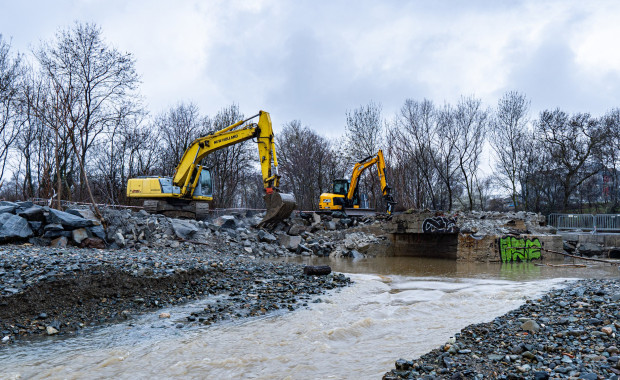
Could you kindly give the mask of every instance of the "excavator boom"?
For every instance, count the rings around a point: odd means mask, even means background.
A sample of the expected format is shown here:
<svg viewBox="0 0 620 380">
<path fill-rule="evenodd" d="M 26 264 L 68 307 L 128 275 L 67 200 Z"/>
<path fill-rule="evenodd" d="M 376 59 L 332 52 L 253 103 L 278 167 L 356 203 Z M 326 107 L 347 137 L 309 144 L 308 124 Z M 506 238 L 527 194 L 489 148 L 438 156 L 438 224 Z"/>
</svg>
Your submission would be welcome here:
<svg viewBox="0 0 620 380">
<path fill-rule="evenodd" d="M 280 193 L 279 188 L 280 177 L 278 173 L 278 168 L 272 125 L 269 113 L 262 111 L 249 118 L 233 124 L 221 130 L 199 138 L 193 141 L 184 153 L 171 180 L 172 192 L 158 192 L 147 193 L 132 185 L 133 178 L 128 184 L 128 196 L 141 198 L 145 197 L 167 199 L 175 198 L 181 200 L 208 200 L 203 196 L 197 194 L 197 189 L 201 189 L 201 181 L 204 177 L 203 167 L 199 164 L 205 157 L 216 151 L 254 138 L 257 144 L 267 207 L 266 215 L 260 225 L 272 223 L 287 218 L 295 208 L 296 204 L 294 195 Z M 258 123 L 245 124 L 249 121 L 258 117 Z"/>
</svg>

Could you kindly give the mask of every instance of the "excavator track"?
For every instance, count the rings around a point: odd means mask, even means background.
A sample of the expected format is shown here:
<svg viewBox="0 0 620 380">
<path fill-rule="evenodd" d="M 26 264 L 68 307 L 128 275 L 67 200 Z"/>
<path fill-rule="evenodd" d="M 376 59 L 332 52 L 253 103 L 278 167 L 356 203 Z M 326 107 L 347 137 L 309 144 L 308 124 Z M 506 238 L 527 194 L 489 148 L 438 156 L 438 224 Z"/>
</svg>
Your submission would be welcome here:
<svg viewBox="0 0 620 380">
<path fill-rule="evenodd" d="M 206 202 L 190 201 L 192 202 L 182 203 L 178 202 L 172 203 L 167 200 L 145 200 L 143 203 L 144 210 L 151 214 L 162 214 L 168 217 L 173 218 L 194 219 L 201 220 L 207 218 L 209 211 L 209 204 Z"/>
</svg>

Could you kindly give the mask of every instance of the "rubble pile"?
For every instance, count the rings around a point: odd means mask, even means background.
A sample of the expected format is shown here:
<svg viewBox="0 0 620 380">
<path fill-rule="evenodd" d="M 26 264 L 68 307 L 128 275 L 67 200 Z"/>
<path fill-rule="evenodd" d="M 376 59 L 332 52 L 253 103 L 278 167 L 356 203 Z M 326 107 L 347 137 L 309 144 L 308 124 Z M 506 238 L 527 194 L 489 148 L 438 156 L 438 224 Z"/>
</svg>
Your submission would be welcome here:
<svg viewBox="0 0 620 380">
<path fill-rule="evenodd" d="M 65 212 L 34 204 L 30 202 L 14 202 L 0 201 L 0 242 L 6 243 L 11 242 L 22 242 L 26 240 L 32 244 L 56 247 L 64 247 L 69 243 L 81 247 L 104 248 L 106 235 L 105 231 L 101 223 L 90 210 L 69 209 Z"/>
<path fill-rule="evenodd" d="M 268 230 L 255 228 L 263 217 L 254 211 L 245 211 L 219 216 L 215 215 L 203 221 L 187 220 L 168 218 L 162 215 L 151 215 L 143 211 L 135 212 L 128 210 L 106 210 L 103 215 L 108 225 L 107 232 L 110 248 L 150 248 L 167 247 L 176 248 L 187 242 L 210 245 L 215 249 L 224 247 L 229 252 L 234 254 L 264 257 L 299 255 L 308 256 L 361 257 L 368 254 L 370 245 L 380 242 L 382 239 L 356 229 L 375 222 L 374 218 L 341 218 L 331 215 L 322 215 L 314 213 L 297 213 L 286 223 L 281 223 Z"/>
<path fill-rule="evenodd" d="M 214 215 L 202 221 L 170 218 L 163 215 L 149 214 L 145 211 L 102 209 L 103 219 L 99 220 L 89 208 L 72 208 L 62 211 L 28 202 L 11 202 L 1 201 L 0 206 L 0 243 L 27 243 L 37 246 L 60 248 L 71 246 L 84 248 L 133 249 L 141 250 L 148 249 L 184 247 L 191 250 L 194 244 L 207 245 L 216 252 L 225 250 L 232 254 L 262 257 L 301 255 L 305 256 L 362 257 L 369 254 L 369 247 L 385 239 L 363 231 L 359 228 L 378 222 L 373 218 L 356 218 L 337 213 L 330 215 L 322 215 L 314 213 L 297 213 L 286 223 L 277 224 L 268 230 L 256 228 L 262 218 L 262 214 L 252 211 L 241 211 L 225 215 Z"/>
<path fill-rule="evenodd" d="M 530 234 L 553 234 L 556 232 L 554 228 L 547 226 L 545 216 L 538 213 L 526 212 L 522 211 L 516 212 L 474 212 L 463 213 L 457 216 L 460 229 L 462 233 L 470 233 L 480 235 Z"/>
</svg>

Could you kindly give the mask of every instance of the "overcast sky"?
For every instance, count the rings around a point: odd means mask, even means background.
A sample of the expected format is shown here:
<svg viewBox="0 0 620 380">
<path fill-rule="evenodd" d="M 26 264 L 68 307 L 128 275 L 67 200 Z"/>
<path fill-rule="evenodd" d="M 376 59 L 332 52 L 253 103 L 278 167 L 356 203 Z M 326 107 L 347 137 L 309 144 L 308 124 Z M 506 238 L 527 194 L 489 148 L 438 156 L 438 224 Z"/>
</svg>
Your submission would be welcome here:
<svg viewBox="0 0 620 380">
<path fill-rule="evenodd" d="M 325 135 L 338 135 L 344 132 L 345 112 L 373 101 L 382 105 L 384 117 L 391 118 L 407 98 L 419 99 L 428 98 L 439 103 L 457 101 L 460 95 L 475 95 L 492 107 L 506 90 L 519 90 L 531 98 L 533 117 L 542 109 L 559 107 L 570 112 L 590 112 L 597 116 L 611 108 L 620 106 L 620 2 L 614 1 L 341 1 L 257 0 L 237 1 L 162 1 L 78 0 L 32 1 L 0 0 L 0 35 L 11 40 L 12 50 L 27 53 L 43 40 L 53 39 L 57 29 L 70 27 L 75 21 L 96 23 L 102 28 L 105 39 L 110 45 L 133 54 L 142 79 L 141 92 L 151 113 L 156 114 L 182 101 L 196 103 L 204 114 L 213 115 L 220 109 L 236 102 L 247 116 L 261 109 L 270 112 L 276 128 L 295 118 Z"/>
</svg>

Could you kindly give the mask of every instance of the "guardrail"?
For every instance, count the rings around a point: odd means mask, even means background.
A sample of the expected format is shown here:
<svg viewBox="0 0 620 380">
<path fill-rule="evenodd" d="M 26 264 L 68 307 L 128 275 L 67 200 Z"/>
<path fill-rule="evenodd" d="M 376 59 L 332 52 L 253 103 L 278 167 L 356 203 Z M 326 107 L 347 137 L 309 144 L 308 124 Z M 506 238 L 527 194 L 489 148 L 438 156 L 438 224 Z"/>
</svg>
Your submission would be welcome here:
<svg viewBox="0 0 620 380">
<path fill-rule="evenodd" d="M 606 232 L 612 232 L 616 231 L 620 232 L 620 214 L 550 214 L 547 218 L 547 224 L 556 228 L 559 230 L 580 230 Z"/>
</svg>

